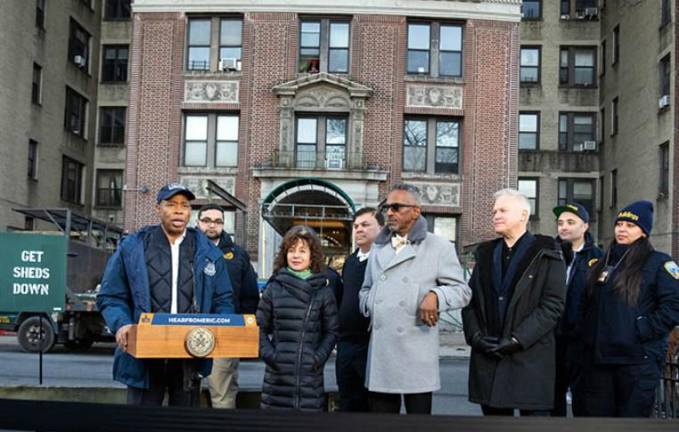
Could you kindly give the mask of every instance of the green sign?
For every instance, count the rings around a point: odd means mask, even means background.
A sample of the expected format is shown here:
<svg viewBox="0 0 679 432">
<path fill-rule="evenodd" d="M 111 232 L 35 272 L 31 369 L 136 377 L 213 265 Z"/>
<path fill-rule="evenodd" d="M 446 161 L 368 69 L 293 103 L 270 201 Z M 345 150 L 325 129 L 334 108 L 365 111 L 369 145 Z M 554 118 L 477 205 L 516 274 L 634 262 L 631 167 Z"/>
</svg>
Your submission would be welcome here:
<svg viewBox="0 0 679 432">
<path fill-rule="evenodd" d="M 0 242 L 2 252 L 0 254 L 0 311 L 9 312 L 19 312 L 23 311 L 40 312 L 60 311 L 64 308 L 65 296 L 67 247 L 67 238 L 62 235 L 11 233 L 0 233 Z"/>
</svg>

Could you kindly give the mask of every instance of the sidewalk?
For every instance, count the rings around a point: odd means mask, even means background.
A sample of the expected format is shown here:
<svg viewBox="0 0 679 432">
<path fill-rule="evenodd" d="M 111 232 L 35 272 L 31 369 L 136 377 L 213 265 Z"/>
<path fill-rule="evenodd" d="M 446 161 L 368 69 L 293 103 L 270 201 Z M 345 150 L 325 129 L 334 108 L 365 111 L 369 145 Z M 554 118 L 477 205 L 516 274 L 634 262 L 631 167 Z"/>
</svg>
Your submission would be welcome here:
<svg viewBox="0 0 679 432">
<path fill-rule="evenodd" d="M 463 332 L 444 330 L 446 329 L 440 331 L 440 349 L 439 354 L 440 358 L 470 358 L 471 348 L 466 344 Z"/>
</svg>

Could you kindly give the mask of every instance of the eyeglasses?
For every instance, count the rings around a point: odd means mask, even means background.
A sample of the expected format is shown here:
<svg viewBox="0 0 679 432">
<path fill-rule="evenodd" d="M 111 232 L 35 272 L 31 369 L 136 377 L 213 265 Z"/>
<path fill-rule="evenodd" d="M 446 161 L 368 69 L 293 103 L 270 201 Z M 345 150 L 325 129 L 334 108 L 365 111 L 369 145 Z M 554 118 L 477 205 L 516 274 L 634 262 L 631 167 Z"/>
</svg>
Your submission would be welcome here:
<svg viewBox="0 0 679 432">
<path fill-rule="evenodd" d="M 219 219 L 214 220 L 209 218 L 203 218 L 198 220 L 200 221 L 200 222 L 207 225 L 223 225 L 224 223 L 224 221 Z"/>
<path fill-rule="evenodd" d="M 416 208 L 420 206 L 407 204 L 399 203 L 385 203 L 381 205 L 381 212 L 386 212 L 390 209 L 394 212 L 398 212 L 403 208 Z"/>
</svg>

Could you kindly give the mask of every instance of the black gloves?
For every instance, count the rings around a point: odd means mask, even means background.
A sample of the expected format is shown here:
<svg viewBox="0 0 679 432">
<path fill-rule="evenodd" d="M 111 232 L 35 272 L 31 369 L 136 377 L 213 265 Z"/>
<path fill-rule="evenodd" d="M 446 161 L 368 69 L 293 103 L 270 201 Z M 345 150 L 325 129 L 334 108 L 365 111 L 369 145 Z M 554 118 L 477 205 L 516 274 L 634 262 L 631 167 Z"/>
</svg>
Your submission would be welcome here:
<svg viewBox="0 0 679 432">
<path fill-rule="evenodd" d="M 502 356 L 510 355 L 515 353 L 519 351 L 522 347 L 518 340 L 512 337 L 513 338 L 502 338 L 492 351 L 494 353 L 500 354 Z"/>
<path fill-rule="evenodd" d="M 497 347 L 498 342 L 498 338 L 489 336 L 483 336 L 481 332 L 477 332 L 473 337 L 471 343 L 472 348 L 480 352 L 485 353 L 489 353 Z"/>
</svg>

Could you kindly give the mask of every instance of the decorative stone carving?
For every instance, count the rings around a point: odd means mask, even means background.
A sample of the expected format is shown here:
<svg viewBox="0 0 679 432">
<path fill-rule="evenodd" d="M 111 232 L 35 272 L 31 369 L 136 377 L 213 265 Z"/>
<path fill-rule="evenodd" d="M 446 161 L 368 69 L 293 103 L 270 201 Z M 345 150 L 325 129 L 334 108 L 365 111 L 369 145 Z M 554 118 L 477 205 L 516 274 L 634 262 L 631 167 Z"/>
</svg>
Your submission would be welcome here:
<svg viewBox="0 0 679 432">
<path fill-rule="evenodd" d="M 301 90 L 296 98 L 295 105 L 296 108 L 310 108 L 323 110 L 329 108 L 338 111 L 349 111 L 351 107 L 348 94 L 340 91 L 335 88 L 327 86 L 317 86 L 313 88 Z"/>
<path fill-rule="evenodd" d="M 420 84 L 408 84 L 406 89 L 407 95 L 406 106 L 411 107 L 441 108 L 452 109 L 463 109 L 463 90 L 462 86 L 446 85 Z"/>
<path fill-rule="evenodd" d="M 185 83 L 185 89 L 184 102 L 193 103 L 239 103 L 239 81 L 193 80 L 187 80 Z"/>
<path fill-rule="evenodd" d="M 190 189 L 195 194 L 197 198 L 208 198 L 209 194 L 207 190 L 207 184 L 208 176 L 180 176 L 180 182 Z M 219 177 L 209 176 L 209 179 L 228 192 L 233 195 L 235 195 L 235 177 Z"/>
<path fill-rule="evenodd" d="M 411 182 L 421 189 L 423 205 L 428 206 L 455 207 L 460 207 L 460 183 L 450 183 L 440 184 L 428 182 L 427 183 L 417 182 Z"/>
</svg>

